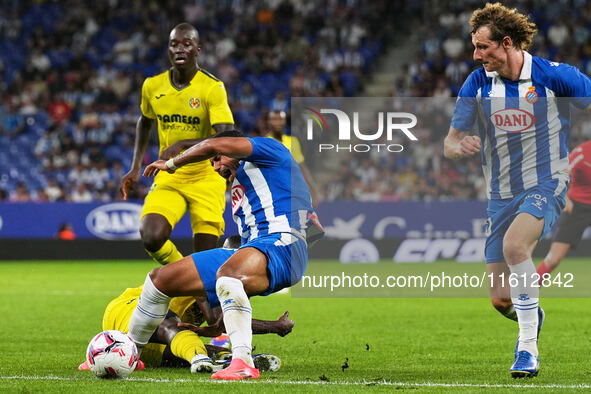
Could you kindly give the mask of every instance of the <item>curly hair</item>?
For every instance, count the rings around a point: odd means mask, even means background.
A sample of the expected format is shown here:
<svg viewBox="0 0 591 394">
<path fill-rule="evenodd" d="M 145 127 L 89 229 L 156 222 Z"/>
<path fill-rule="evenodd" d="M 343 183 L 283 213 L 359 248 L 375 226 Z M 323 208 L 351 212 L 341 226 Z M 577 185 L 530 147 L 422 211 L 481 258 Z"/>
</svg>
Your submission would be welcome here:
<svg viewBox="0 0 591 394">
<path fill-rule="evenodd" d="M 526 51 L 531 45 L 534 37 L 538 30 L 535 23 L 531 22 L 528 16 L 520 13 L 515 9 L 510 9 L 498 2 L 493 4 L 487 3 L 484 8 L 475 10 L 470 20 L 471 32 L 473 35 L 481 26 L 488 26 L 491 32 L 491 41 L 500 42 L 507 36 L 511 38 L 515 47 Z"/>
</svg>

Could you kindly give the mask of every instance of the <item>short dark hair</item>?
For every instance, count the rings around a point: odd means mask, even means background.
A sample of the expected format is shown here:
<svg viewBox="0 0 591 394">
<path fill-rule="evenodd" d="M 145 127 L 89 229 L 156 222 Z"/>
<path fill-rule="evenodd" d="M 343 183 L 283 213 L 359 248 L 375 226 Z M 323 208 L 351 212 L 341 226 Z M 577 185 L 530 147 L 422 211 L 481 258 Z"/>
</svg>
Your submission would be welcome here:
<svg viewBox="0 0 591 394">
<path fill-rule="evenodd" d="M 236 129 L 231 129 L 229 130 L 225 130 L 215 134 L 212 138 L 229 137 L 245 137 L 245 135 L 240 131 Z"/>
<path fill-rule="evenodd" d="M 171 31 L 171 33 L 175 30 L 191 32 L 194 32 L 195 36 L 195 40 L 197 44 L 200 44 L 200 38 L 198 30 L 192 25 L 190 23 L 184 22 L 175 26 Z"/>
<path fill-rule="evenodd" d="M 225 248 L 232 249 L 236 249 L 240 247 L 241 245 L 241 239 L 240 235 L 232 235 L 225 239 L 222 247 Z"/>
</svg>

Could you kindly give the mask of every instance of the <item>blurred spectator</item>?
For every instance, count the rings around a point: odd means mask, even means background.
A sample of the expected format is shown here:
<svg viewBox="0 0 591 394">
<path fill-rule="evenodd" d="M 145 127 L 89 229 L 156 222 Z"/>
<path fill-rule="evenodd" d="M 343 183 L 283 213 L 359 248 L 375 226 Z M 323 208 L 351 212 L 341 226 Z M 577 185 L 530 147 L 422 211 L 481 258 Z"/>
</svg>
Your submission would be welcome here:
<svg viewBox="0 0 591 394">
<path fill-rule="evenodd" d="M 22 115 L 18 113 L 16 106 L 11 99 L 6 100 L 7 104 L 5 110 L 0 106 L 0 117 L 1 121 L 0 126 L 0 133 L 5 136 L 10 137 L 15 137 L 22 133 L 25 128 L 25 124 Z"/>
<path fill-rule="evenodd" d="M 44 190 L 48 197 L 49 201 L 59 201 L 63 199 L 64 198 L 62 189 L 59 186 L 56 179 L 54 178 L 49 178 L 48 183 Z"/>
<path fill-rule="evenodd" d="M 70 223 L 65 222 L 61 224 L 60 225 L 56 234 L 56 238 L 62 240 L 72 240 L 76 239 L 76 235 L 71 224 L 72 223 Z"/>
<path fill-rule="evenodd" d="M 50 104 L 48 109 L 48 113 L 53 123 L 59 123 L 68 120 L 70 117 L 72 110 L 71 106 L 63 99 L 63 95 L 60 93 L 56 93 L 53 100 Z"/>
<path fill-rule="evenodd" d="M 78 203 L 82 203 L 89 202 L 93 201 L 93 197 L 91 192 L 87 189 L 86 185 L 82 183 L 79 183 L 72 192 L 70 196 L 70 200 L 73 202 Z"/>
<path fill-rule="evenodd" d="M 16 190 L 10 195 L 9 200 L 11 202 L 27 202 L 31 201 L 31 197 L 26 185 L 22 182 L 19 182 L 16 187 Z"/>
<path fill-rule="evenodd" d="M 562 47 L 569 38 L 570 36 L 569 27 L 565 23 L 563 18 L 556 20 L 548 30 L 547 34 L 550 44 L 555 47 L 558 48 Z"/>
<path fill-rule="evenodd" d="M 289 102 L 285 96 L 285 93 L 280 90 L 276 92 L 275 97 L 271 101 L 268 107 L 272 110 L 282 111 L 286 113 L 289 112 Z"/>
</svg>

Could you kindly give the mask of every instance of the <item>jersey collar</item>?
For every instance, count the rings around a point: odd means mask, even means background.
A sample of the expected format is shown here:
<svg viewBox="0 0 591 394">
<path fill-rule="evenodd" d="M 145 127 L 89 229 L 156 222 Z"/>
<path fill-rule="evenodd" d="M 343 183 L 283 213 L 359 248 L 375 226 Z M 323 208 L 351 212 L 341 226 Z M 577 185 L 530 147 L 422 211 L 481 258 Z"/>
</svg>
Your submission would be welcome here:
<svg viewBox="0 0 591 394">
<path fill-rule="evenodd" d="M 523 50 L 524 60 L 523 64 L 519 78 L 519 80 L 526 80 L 531 79 L 532 60 L 532 56 L 527 51 Z M 491 77 L 491 78 L 499 76 L 497 75 L 499 74 L 495 71 L 490 71 L 492 72 L 485 71 L 487 77 Z"/>
<path fill-rule="evenodd" d="M 168 71 L 169 75 L 169 81 L 171 86 L 178 91 L 180 91 L 190 86 L 192 81 L 200 70 L 198 67 L 197 71 L 194 77 L 187 83 L 184 85 L 180 87 L 176 86 L 174 82 L 173 81 L 172 73 L 173 71 L 171 67 Z"/>
</svg>

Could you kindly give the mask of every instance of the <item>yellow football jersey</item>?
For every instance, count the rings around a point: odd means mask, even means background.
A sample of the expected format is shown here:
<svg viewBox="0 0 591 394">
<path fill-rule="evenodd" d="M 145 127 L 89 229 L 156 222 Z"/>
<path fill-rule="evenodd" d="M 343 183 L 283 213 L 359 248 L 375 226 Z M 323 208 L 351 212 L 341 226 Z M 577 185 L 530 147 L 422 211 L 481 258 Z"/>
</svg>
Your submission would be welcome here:
<svg viewBox="0 0 591 394">
<path fill-rule="evenodd" d="M 102 330 L 117 330 L 128 333 L 129 321 L 144 286 L 140 286 L 135 288 L 128 288 L 119 296 L 111 301 L 107 306 L 104 312 Z M 179 316 L 183 322 L 194 323 L 191 319 L 192 315 L 189 309 L 195 302 L 195 297 L 174 297 L 171 301 L 169 309 Z"/>
<path fill-rule="evenodd" d="M 298 139 L 294 136 L 282 135 L 281 143 L 287 148 L 289 149 L 296 162 L 300 165 L 305 160 L 302 152 L 300 143 Z M 274 138 L 270 132 L 266 137 Z"/>
<path fill-rule="evenodd" d="M 146 117 L 157 120 L 160 149 L 159 153 L 177 141 L 188 139 L 207 138 L 212 136 L 216 133 L 212 126 L 216 124 L 234 124 L 233 117 L 227 101 L 227 95 L 223 82 L 201 68 L 189 83 L 182 88 L 178 88 L 172 83 L 170 70 L 145 80 L 142 89 L 141 108 L 142 114 Z M 177 170 L 174 175 L 182 177 L 206 174 L 218 176 L 213 170 L 208 160 L 186 165 Z"/>
</svg>

